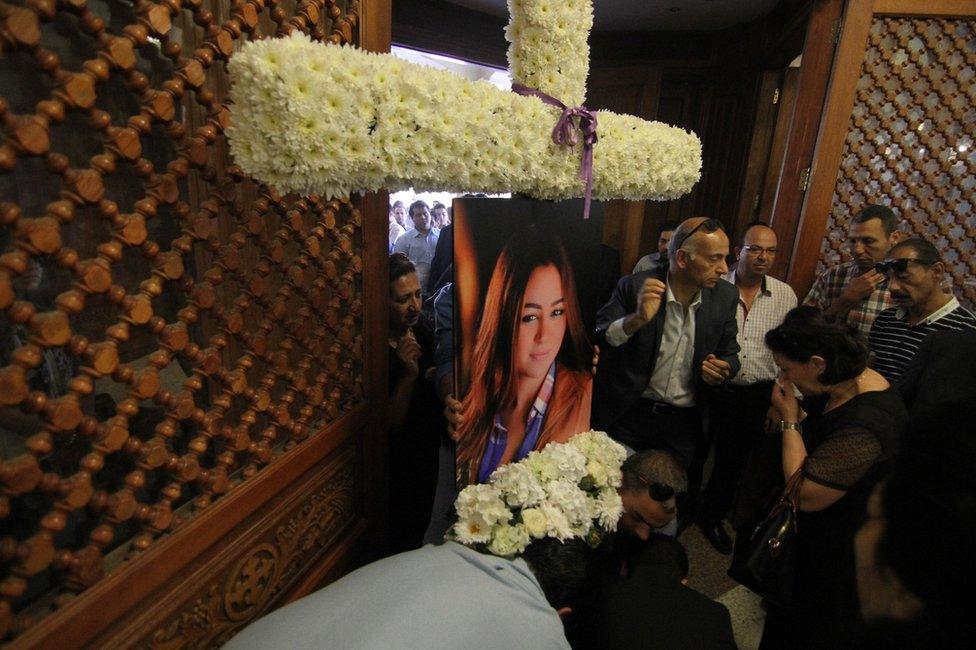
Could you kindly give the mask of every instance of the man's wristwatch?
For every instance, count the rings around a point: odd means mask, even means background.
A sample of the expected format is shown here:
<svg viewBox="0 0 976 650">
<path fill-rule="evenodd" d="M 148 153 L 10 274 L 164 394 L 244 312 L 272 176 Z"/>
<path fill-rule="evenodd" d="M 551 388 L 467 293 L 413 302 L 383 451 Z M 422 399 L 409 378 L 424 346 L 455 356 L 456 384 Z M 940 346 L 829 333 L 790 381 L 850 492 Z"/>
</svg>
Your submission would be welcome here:
<svg viewBox="0 0 976 650">
<path fill-rule="evenodd" d="M 781 420 L 779 424 L 781 431 L 785 431 L 790 429 L 795 430 L 798 432 L 802 432 L 802 428 L 800 422 L 790 422 Z"/>
</svg>

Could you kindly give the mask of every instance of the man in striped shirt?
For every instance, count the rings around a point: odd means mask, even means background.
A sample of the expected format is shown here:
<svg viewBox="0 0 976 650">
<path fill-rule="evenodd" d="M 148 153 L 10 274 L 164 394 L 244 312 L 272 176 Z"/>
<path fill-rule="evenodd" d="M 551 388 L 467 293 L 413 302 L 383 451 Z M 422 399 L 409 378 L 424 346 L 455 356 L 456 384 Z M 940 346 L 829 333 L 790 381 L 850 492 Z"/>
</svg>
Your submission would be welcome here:
<svg viewBox="0 0 976 650">
<path fill-rule="evenodd" d="M 715 435 L 715 461 L 711 476 L 703 495 L 699 525 L 703 534 L 720 553 L 727 554 L 732 552 L 732 541 L 723 523 L 729 511 L 746 459 L 762 433 L 769 409 L 772 387 L 778 371 L 771 352 L 765 345 L 765 333 L 781 324 L 786 314 L 798 304 L 797 296 L 789 285 L 767 275 L 774 262 L 777 251 L 777 236 L 766 224 L 756 223 L 747 227 L 740 247 L 736 247 L 737 263 L 735 269 L 723 277 L 738 289 L 739 299 L 736 314 L 741 371 L 725 385 L 713 391 L 709 414 L 710 428 Z"/>
<path fill-rule="evenodd" d="M 896 306 L 881 312 L 874 322 L 869 338 L 869 346 L 873 354 L 872 367 L 892 383 L 898 380 L 926 337 L 935 331 L 976 329 L 976 316 L 960 305 L 954 296 L 942 288 L 946 270 L 936 247 L 923 239 L 914 238 L 903 241 L 892 248 L 886 261 L 878 266 L 887 276 L 892 299 Z"/>
</svg>

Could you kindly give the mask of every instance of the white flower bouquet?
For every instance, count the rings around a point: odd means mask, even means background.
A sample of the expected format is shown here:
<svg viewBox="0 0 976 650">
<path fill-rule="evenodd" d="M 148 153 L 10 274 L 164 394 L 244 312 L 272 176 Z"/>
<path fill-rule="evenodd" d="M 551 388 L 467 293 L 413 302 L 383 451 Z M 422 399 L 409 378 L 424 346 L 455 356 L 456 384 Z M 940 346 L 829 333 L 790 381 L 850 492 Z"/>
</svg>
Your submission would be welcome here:
<svg viewBox="0 0 976 650">
<path fill-rule="evenodd" d="M 616 489 L 621 485 L 620 467 L 626 456 L 625 449 L 602 432 L 591 431 L 578 434 L 565 443 L 551 443 L 541 450 L 532 452 L 521 461 L 501 466 L 493 472 L 487 483 L 467 486 L 459 495 L 455 503 L 458 519 L 451 530 L 454 541 L 500 556 L 520 555 L 532 540 L 551 537 L 564 541 L 578 536 L 596 546 L 604 533 L 616 530 L 616 524 L 622 513 L 622 503 Z"/>
</svg>

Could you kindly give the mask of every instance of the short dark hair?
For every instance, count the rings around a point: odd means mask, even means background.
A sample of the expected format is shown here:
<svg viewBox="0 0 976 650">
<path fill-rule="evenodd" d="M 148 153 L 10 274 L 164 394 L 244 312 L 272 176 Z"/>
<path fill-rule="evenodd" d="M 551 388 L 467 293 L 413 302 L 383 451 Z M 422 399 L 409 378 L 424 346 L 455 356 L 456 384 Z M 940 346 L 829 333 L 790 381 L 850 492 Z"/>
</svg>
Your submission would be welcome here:
<svg viewBox="0 0 976 650">
<path fill-rule="evenodd" d="M 931 627 L 949 639 L 967 637 L 971 642 L 976 636 L 971 617 L 976 610 L 976 592 L 971 588 L 976 581 L 976 564 L 971 556 L 972 549 L 976 548 L 976 480 L 972 471 L 976 464 L 976 441 L 972 436 L 972 423 L 976 417 L 976 407 L 971 404 L 949 404 L 915 413 L 892 472 L 881 488 L 883 528 L 877 547 L 877 556 L 880 563 L 890 568 L 904 585 L 924 603 L 923 618 L 934 623 Z M 972 647 L 950 644 L 941 647 Z"/>
<path fill-rule="evenodd" d="M 416 267 L 406 254 L 397 252 L 389 256 L 389 281 L 392 282 L 405 275 L 416 272 Z"/>
<path fill-rule="evenodd" d="M 924 239 L 915 237 L 907 239 L 896 244 L 890 249 L 889 255 L 899 249 L 907 249 L 915 252 L 917 260 L 926 264 L 933 264 L 942 261 L 941 255 L 936 247 L 931 243 Z"/>
<path fill-rule="evenodd" d="M 447 206 L 442 203 L 438 201 L 435 201 L 432 206 L 431 210 L 442 208 L 446 210 Z"/>
<path fill-rule="evenodd" d="M 665 451 L 659 450 L 644 450 L 633 454 L 625 460 L 621 467 L 622 477 L 622 489 L 630 491 L 649 491 L 650 484 L 657 483 L 673 488 L 675 493 L 682 493 L 687 491 L 687 476 L 685 470 L 673 455 Z M 666 510 L 674 509 L 675 505 L 675 497 L 673 496 L 662 502 Z"/>
<path fill-rule="evenodd" d="M 659 533 L 651 533 L 646 542 L 641 543 L 637 551 L 632 557 L 632 563 L 633 567 L 653 565 L 664 566 L 671 569 L 671 575 L 676 582 L 683 580 L 689 575 L 689 559 L 685 547 L 676 539 L 670 536 Z"/>
<path fill-rule="evenodd" d="M 880 219 L 886 235 L 890 235 L 899 229 L 899 220 L 891 208 L 884 205 L 874 204 L 866 207 L 859 212 L 852 220 L 852 224 L 862 224 L 873 219 Z"/>
<path fill-rule="evenodd" d="M 826 368 L 817 379 L 824 384 L 833 385 L 856 377 L 866 369 L 869 355 L 867 346 L 846 324 L 828 320 L 818 308 L 807 306 L 800 306 L 788 312 L 782 324 L 766 333 L 765 344 L 774 352 L 781 354 L 794 361 L 804 363 L 814 356 L 822 357 L 826 362 Z"/>
<path fill-rule="evenodd" d="M 744 243 L 745 238 L 748 233 L 752 228 L 761 226 L 767 228 L 772 228 L 767 222 L 760 220 L 754 220 L 746 225 L 739 239 L 740 243 Z"/>
<path fill-rule="evenodd" d="M 407 212 L 409 216 L 413 216 L 414 209 L 421 206 L 425 209 L 429 211 L 430 209 L 428 205 L 425 201 L 421 200 L 417 200 L 411 203 Z"/>
<path fill-rule="evenodd" d="M 679 224 L 673 221 L 666 221 L 659 225 L 656 231 L 656 238 L 660 238 L 663 233 L 667 231 L 675 231 Z"/>
<path fill-rule="evenodd" d="M 526 548 L 522 555 L 538 581 L 550 605 L 557 610 L 564 607 L 579 607 L 594 590 L 596 580 L 601 564 L 607 557 L 602 544 L 592 548 L 584 539 L 574 538 L 563 541 L 553 538 L 547 537 L 532 541 Z"/>
</svg>

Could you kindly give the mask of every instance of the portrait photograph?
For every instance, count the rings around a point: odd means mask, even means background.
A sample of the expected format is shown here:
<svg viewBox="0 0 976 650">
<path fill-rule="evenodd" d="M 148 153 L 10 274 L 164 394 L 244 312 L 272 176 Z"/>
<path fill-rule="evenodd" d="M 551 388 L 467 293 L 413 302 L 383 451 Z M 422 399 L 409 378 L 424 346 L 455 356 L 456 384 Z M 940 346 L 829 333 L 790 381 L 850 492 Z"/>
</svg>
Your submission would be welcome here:
<svg viewBox="0 0 976 650">
<path fill-rule="evenodd" d="M 582 200 L 552 202 L 523 199 L 465 198 L 454 200 L 455 387 L 466 416 L 457 433 L 457 484 L 483 483 L 498 466 L 517 460 L 553 441 L 561 442 L 590 427 L 593 356 L 592 332 L 600 299 L 600 276 L 603 205 L 594 203 L 588 220 L 583 218 Z"/>
</svg>

